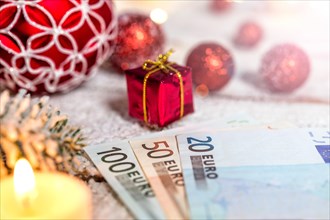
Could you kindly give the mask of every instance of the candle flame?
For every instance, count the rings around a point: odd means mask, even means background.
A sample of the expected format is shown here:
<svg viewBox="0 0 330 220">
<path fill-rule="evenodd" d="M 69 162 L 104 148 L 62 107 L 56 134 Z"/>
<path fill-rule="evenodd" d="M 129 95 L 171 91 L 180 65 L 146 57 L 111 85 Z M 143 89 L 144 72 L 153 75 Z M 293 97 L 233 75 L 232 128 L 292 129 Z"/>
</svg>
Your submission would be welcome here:
<svg viewBox="0 0 330 220">
<path fill-rule="evenodd" d="M 17 199 L 24 207 L 29 206 L 31 201 L 35 195 L 35 177 L 33 171 L 33 170 L 30 164 L 27 160 L 22 158 L 17 161 L 15 165 L 14 172 L 14 186 L 15 194 Z"/>
<path fill-rule="evenodd" d="M 168 18 L 167 12 L 164 10 L 160 8 L 156 8 L 152 10 L 150 14 L 150 18 L 153 19 L 151 20 L 158 24 L 162 24 L 166 22 Z"/>
</svg>

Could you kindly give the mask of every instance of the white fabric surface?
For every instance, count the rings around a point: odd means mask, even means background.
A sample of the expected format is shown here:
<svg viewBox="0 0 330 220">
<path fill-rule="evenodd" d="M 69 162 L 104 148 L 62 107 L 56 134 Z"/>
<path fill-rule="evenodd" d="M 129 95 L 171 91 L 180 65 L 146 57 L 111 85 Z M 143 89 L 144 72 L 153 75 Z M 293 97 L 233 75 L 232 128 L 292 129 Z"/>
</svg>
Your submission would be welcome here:
<svg viewBox="0 0 330 220">
<path fill-rule="evenodd" d="M 287 121 L 301 127 L 323 127 L 329 129 L 330 118 L 329 96 L 329 2 L 316 2 L 314 6 L 299 4 L 292 8 L 288 6 L 275 6 L 270 4 L 253 2 L 237 3 L 233 9 L 227 12 L 218 14 L 210 12 L 208 1 L 175 1 L 172 5 L 168 2 L 160 2 L 158 6 L 164 6 L 169 12 L 169 19 L 164 28 L 167 38 L 167 48 L 174 48 L 176 51 L 170 59 L 184 65 L 185 59 L 192 47 L 203 41 L 215 41 L 228 48 L 233 54 L 236 66 L 235 76 L 227 86 L 222 90 L 203 98 L 195 94 L 195 113 L 188 116 L 170 125 L 164 129 L 192 124 L 221 117 L 239 112 L 245 112 L 261 122 Z M 59 108 L 69 116 L 71 123 L 83 126 L 91 144 L 107 142 L 120 139 L 124 139 L 152 132 L 137 121 L 128 116 L 128 108 L 125 77 L 107 68 L 99 69 L 98 74 L 79 88 L 67 94 L 59 94 L 51 96 L 51 103 Z M 254 83 L 262 55 L 273 46 L 283 42 L 292 42 L 304 49 L 311 59 L 312 69 L 310 76 L 305 85 L 292 94 L 285 95 L 271 94 L 259 88 Z M 90 179 L 89 184 L 93 192 L 94 212 L 94 219 L 129 219 L 133 218 L 108 185 L 104 182 L 96 182 Z M 265 32 L 265 36 L 261 44 L 251 50 L 239 50 L 234 47 L 231 40 L 238 26 L 247 19 L 255 20 L 261 24 Z M 129 6 L 118 0 L 118 11 L 121 11 Z M 94 167 L 87 160 L 84 165 Z M 143 9 L 148 10 L 144 5 L 140 5 Z M 133 6 L 138 6 L 136 2 Z"/>
</svg>

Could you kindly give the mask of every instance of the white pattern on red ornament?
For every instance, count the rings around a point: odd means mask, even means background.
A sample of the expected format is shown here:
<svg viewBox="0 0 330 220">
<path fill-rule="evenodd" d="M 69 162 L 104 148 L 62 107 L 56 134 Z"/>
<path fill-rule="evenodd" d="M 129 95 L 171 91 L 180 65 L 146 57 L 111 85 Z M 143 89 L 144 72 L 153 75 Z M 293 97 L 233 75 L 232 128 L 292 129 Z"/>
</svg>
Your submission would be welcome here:
<svg viewBox="0 0 330 220">
<path fill-rule="evenodd" d="M 0 5 L 0 13 L 10 7 L 16 7 L 16 12 L 11 21 L 7 26 L 0 29 L 0 34 L 7 36 L 17 45 L 19 51 L 13 50 L 0 42 L 0 47 L 13 56 L 9 63 L 0 56 L 0 83 L 14 90 L 18 87 L 25 88 L 31 91 L 38 91 L 38 86 L 42 85 L 47 92 L 53 92 L 66 91 L 77 86 L 93 75 L 98 67 L 112 54 L 114 47 L 113 42 L 117 33 L 116 27 L 117 23 L 114 12 L 114 7 L 112 1 L 105 0 L 93 1 L 93 3 L 83 0 L 79 3 L 73 0 L 67 0 L 74 6 L 66 12 L 57 25 L 55 20 L 52 14 L 39 4 L 41 0 L 32 0 L 28 1 L 22 0 L 7 0 L 8 4 Z M 28 36 L 26 47 L 19 37 L 12 30 L 22 14 L 26 23 L 42 31 Z M 73 32 L 80 29 L 84 24 L 88 25 L 94 36 L 89 39 L 87 44 L 81 49 L 72 33 Z M 57 66 L 53 59 L 58 54 L 53 54 L 52 57 L 42 54 L 54 45 L 60 54 L 68 56 Z M 33 10 L 37 10 L 47 18 L 50 26 L 46 26 L 34 18 L 30 17 L 27 6 L 33 7 Z M 108 25 L 101 15 L 95 11 L 106 5 L 112 13 L 111 21 Z M 80 19 L 75 26 L 66 29 L 63 26 L 69 18 L 78 12 L 81 13 Z M 48 36 L 51 37 L 48 43 L 37 48 L 32 48 L 33 42 L 39 38 Z M 89 64 L 86 57 L 92 53 L 96 54 L 95 63 Z M 70 43 L 69 47 L 61 45 L 60 37 L 66 38 L 66 41 Z M 44 65 L 33 68 L 32 61 L 42 62 Z M 18 67 L 18 61 L 24 61 L 24 66 Z M 26 77 L 27 72 L 38 77 Z M 95 21 L 100 27 L 100 32 L 95 25 Z M 68 77 L 66 80 L 60 80 L 64 77 Z"/>
</svg>

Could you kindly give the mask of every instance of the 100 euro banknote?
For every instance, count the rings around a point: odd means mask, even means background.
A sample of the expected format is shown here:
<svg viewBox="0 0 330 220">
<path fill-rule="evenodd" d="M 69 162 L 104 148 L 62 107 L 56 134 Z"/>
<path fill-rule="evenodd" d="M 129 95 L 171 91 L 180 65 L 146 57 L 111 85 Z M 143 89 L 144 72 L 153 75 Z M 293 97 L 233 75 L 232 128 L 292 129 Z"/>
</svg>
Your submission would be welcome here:
<svg viewBox="0 0 330 220">
<path fill-rule="evenodd" d="M 137 219 L 164 219 L 165 217 L 152 189 L 141 168 L 128 142 L 121 142 L 91 146 L 86 147 L 85 150 L 93 162 L 95 164 L 106 180 Z"/>
</svg>

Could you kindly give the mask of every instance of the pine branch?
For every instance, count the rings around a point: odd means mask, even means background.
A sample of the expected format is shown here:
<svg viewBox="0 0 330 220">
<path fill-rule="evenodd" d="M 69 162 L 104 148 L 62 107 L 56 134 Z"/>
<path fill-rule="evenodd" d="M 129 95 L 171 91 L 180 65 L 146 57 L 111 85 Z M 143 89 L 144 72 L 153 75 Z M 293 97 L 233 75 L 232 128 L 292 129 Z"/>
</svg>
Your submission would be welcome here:
<svg viewBox="0 0 330 220">
<path fill-rule="evenodd" d="M 0 99 L 0 170 L 1 168 L 0 178 L 12 173 L 15 164 L 18 159 L 23 156 L 27 158 L 35 170 L 60 171 L 69 172 L 74 175 L 81 175 L 78 170 L 79 164 L 79 160 L 75 159 L 76 155 L 81 155 L 84 144 L 84 138 L 81 132 L 81 129 L 70 125 L 67 116 L 61 115 L 59 110 L 52 107 L 48 104 L 49 97 L 43 97 L 39 99 L 31 99 L 29 94 L 27 94 L 25 90 L 21 90 L 15 97 L 10 97 L 9 91 L 1 92 Z"/>
</svg>

